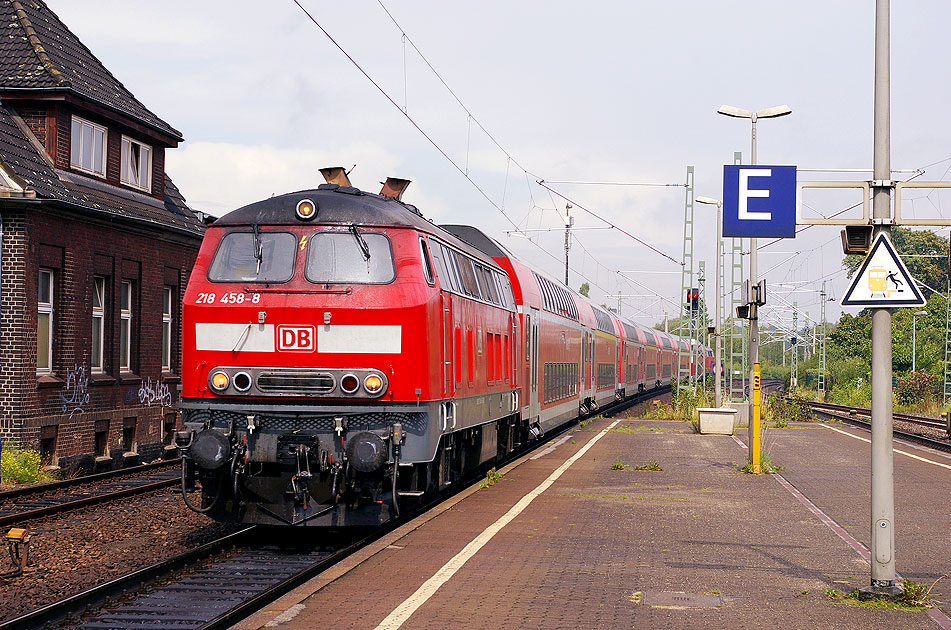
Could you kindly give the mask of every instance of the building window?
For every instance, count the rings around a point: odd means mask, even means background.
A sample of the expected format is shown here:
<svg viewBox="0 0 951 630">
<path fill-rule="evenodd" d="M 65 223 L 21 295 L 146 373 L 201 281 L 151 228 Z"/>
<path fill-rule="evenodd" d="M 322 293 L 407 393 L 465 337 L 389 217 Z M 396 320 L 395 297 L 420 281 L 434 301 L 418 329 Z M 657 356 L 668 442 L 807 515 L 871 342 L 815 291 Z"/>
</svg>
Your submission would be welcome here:
<svg viewBox="0 0 951 630">
<path fill-rule="evenodd" d="M 121 372 L 130 372 L 131 368 L 130 364 L 131 350 L 132 314 L 132 297 L 132 281 L 122 281 L 120 292 L 120 342 L 119 365 Z"/>
<path fill-rule="evenodd" d="M 71 133 L 71 153 L 70 164 L 74 168 L 92 173 L 105 178 L 106 128 L 74 116 L 72 120 Z"/>
<path fill-rule="evenodd" d="M 172 287 L 166 286 L 163 290 L 162 334 L 162 370 L 165 372 L 171 372 L 172 356 L 171 350 L 172 346 Z"/>
<path fill-rule="evenodd" d="M 91 362 L 91 371 L 94 373 L 103 373 L 104 369 L 103 360 L 104 335 L 105 295 L 105 278 L 100 276 L 93 276 L 92 314 Z"/>
<path fill-rule="evenodd" d="M 121 143 L 121 160 L 120 179 L 121 183 L 147 191 L 151 190 L 151 147 L 124 136 Z"/>
<path fill-rule="evenodd" d="M 54 273 L 52 269 L 40 269 L 38 279 L 38 291 L 37 304 L 38 308 L 37 327 L 37 352 L 36 369 L 37 373 L 48 374 L 52 372 L 53 321 Z"/>
</svg>

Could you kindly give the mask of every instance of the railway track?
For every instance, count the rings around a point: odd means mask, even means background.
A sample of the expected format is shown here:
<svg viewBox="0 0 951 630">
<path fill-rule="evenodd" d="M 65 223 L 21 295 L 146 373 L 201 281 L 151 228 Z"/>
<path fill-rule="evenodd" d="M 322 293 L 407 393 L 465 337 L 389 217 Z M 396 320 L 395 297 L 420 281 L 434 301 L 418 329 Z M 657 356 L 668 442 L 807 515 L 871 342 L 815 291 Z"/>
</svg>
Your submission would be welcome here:
<svg viewBox="0 0 951 630">
<path fill-rule="evenodd" d="M 265 528 L 253 526 L 171 559 L 131 573 L 0 624 L 0 630 L 28 630 L 59 626 L 87 630 L 126 630 L 133 627 L 171 627 L 183 629 L 210 630 L 226 628 L 318 574 L 350 554 L 447 498 L 442 494 L 418 510 L 379 528 L 361 530 L 355 535 L 351 532 L 332 532 L 336 538 L 330 548 L 285 548 L 255 544 L 256 532 Z M 593 412 L 589 416 L 617 414 L 631 406 L 668 392 L 670 387 L 650 391 Z M 569 423 L 559 430 L 547 434 L 545 440 L 513 455 L 506 461 L 544 447 L 576 425 Z M 457 491 L 481 480 L 481 474 L 458 486 Z"/>
<path fill-rule="evenodd" d="M 0 493 L 0 528 L 16 523 L 77 509 L 170 487 L 179 483 L 180 473 L 174 467 L 180 460 L 171 460 L 102 474 L 20 488 Z M 102 484 L 90 489 L 60 494 L 62 490 L 71 490 L 94 484 Z M 153 473 L 145 476 L 131 476 L 139 473 Z"/>
<path fill-rule="evenodd" d="M 943 431 L 947 437 L 941 439 L 899 429 L 893 429 L 893 435 L 908 441 L 921 444 L 938 450 L 951 452 L 951 432 L 948 421 L 936 418 L 912 414 L 898 413 L 893 413 L 893 420 L 930 429 Z M 870 413 L 869 409 L 824 403 L 804 401 L 814 413 L 866 428 L 871 428 Z"/>
</svg>

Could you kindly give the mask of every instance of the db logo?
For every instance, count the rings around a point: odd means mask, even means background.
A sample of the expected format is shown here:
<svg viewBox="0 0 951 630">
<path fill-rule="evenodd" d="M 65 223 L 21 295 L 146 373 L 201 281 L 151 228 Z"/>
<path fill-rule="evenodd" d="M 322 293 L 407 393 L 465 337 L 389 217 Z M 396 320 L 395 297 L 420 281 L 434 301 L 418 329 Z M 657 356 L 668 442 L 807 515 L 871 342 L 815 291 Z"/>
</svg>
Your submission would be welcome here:
<svg viewBox="0 0 951 630">
<path fill-rule="evenodd" d="M 278 351 L 287 352 L 313 352 L 315 348 L 316 327 L 312 326 L 300 326 L 280 325 L 277 327 L 278 343 Z"/>
</svg>

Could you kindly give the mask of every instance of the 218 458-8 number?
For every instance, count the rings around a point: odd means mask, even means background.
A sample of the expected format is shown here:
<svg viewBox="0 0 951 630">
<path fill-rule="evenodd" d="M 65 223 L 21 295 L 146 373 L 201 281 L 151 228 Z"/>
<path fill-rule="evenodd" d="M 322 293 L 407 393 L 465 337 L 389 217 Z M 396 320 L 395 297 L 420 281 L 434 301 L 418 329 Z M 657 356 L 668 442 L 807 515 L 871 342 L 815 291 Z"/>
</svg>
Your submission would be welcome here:
<svg viewBox="0 0 951 630">
<path fill-rule="evenodd" d="M 249 295 L 244 293 L 234 292 L 230 292 L 222 294 L 219 302 L 217 294 L 200 292 L 196 299 L 196 304 L 213 304 L 217 302 L 221 304 L 234 304 L 239 305 L 247 303 L 254 304 L 258 304 L 261 298 L 260 294 L 256 293 Z"/>
</svg>

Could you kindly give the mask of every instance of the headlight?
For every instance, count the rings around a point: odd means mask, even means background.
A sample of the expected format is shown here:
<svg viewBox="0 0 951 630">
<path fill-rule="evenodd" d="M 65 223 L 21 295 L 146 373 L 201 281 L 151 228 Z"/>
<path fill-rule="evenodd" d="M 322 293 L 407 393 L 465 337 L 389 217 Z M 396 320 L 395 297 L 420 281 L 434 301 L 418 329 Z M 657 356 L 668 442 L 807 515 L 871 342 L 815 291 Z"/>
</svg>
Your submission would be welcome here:
<svg viewBox="0 0 951 630">
<path fill-rule="evenodd" d="M 245 372 L 237 372 L 234 377 L 233 382 L 235 389 L 241 392 L 247 392 L 251 386 L 251 378 L 249 374 Z"/>
<path fill-rule="evenodd" d="M 212 374 L 210 381 L 212 388 L 218 391 L 224 391 L 228 387 L 230 380 L 229 376 L 224 371 L 217 371 Z"/>
<path fill-rule="evenodd" d="M 369 374 L 364 381 L 364 388 L 371 395 L 379 393 L 382 389 L 383 385 L 383 381 L 381 377 L 375 374 Z"/>
<path fill-rule="evenodd" d="M 317 211 L 316 204 L 309 199 L 303 199 L 296 205 L 296 215 L 301 220 L 312 220 L 316 215 Z"/>
<path fill-rule="evenodd" d="M 346 374 L 341 378 L 340 387 L 343 392 L 349 394 L 356 392 L 359 387 L 359 380 L 354 374 Z"/>
</svg>

